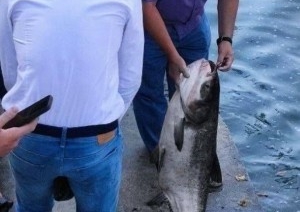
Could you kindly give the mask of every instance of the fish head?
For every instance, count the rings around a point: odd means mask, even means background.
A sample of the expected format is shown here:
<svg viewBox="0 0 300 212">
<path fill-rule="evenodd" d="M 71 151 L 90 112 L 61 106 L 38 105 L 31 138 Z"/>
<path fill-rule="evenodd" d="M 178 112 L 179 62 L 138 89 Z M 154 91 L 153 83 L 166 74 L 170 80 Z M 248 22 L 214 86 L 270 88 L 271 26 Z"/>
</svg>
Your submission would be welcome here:
<svg viewBox="0 0 300 212">
<path fill-rule="evenodd" d="M 219 104 L 219 94 L 220 90 L 219 85 L 219 80 L 217 71 L 213 62 L 202 59 L 194 62 L 188 66 L 188 71 L 191 77 L 187 78 L 181 77 L 179 84 L 179 88 L 182 104 L 183 110 L 186 115 L 188 119 L 193 119 L 193 121 L 198 123 L 204 120 L 206 116 L 208 116 L 209 112 L 214 105 Z"/>
</svg>

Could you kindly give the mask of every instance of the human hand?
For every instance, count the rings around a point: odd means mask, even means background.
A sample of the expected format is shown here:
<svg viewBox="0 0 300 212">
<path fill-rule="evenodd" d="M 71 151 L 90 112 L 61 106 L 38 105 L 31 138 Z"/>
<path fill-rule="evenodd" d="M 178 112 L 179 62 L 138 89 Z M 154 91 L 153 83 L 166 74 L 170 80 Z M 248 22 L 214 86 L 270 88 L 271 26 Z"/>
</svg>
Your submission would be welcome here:
<svg viewBox="0 0 300 212">
<path fill-rule="evenodd" d="M 174 59 L 169 59 L 168 70 L 169 75 L 174 81 L 177 85 L 179 82 L 179 78 L 181 73 L 182 73 L 184 77 L 189 78 L 190 76 L 187 70 L 186 64 L 182 57 L 178 55 L 179 56 L 172 58 Z"/>
<path fill-rule="evenodd" d="M 37 124 L 37 119 L 32 122 L 23 126 L 19 127 L 14 127 L 6 129 L 2 129 L 3 126 L 17 114 L 18 110 L 14 107 L 1 114 L 0 117 L 0 157 L 4 156 L 12 150 L 18 145 L 19 141 L 20 138 L 26 134 L 27 134 L 34 130 Z"/>
<path fill-rule="evenodd" d="M 217 68 L 222 71 L 228 71 L 231 67 L 234 60 L 234 54 L 232 46 L 229 42 L 225 41 L 223 42 L 221 42 L 218 46 L 218 57 L 216 65 L 220 68 Z"/>
</svg>

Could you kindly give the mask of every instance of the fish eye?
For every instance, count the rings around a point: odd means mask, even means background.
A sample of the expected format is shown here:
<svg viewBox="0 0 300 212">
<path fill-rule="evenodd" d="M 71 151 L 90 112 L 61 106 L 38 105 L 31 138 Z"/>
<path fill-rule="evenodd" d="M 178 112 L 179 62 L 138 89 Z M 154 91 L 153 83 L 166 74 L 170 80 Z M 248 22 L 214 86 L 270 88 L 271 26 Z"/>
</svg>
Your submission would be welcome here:
<svg viewBox="0 0 300 212">
<path fill-rule="evenodd" d="M 205 83 L 204 87 L 206 88 L 204 89 L 209 89 L 210 88 L 210 84 L 209 83 Z"/>
</svg>

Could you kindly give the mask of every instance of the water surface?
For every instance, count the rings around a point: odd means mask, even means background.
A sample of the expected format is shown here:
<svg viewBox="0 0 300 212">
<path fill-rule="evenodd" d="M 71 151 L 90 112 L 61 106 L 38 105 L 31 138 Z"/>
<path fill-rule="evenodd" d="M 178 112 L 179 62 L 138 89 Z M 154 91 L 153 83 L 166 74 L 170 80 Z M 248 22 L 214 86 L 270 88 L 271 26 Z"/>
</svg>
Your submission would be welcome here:
<svg viewBox="0 0 300 212">
<path fill-rule="evenodd" d="M 220 73 L 221 85 L 221 99 L 220 112 L 231 132 L 232 137 L 238 148 L 243 161 L 248 171 L 264 211 L 293 212 L 300 212 L 300 141 L 300 53 L 300 0 L 294 0 L 281 1 L 277 0 L 253 0 L 251 1 L 241 1 L 238 14 L 234 39 L 235 60 L 232 70 L 226 73 Z M 212 26 L 212 42 L 210 58 L 215 61 L 217 57 L 215 41 L 217 37 L 216 1 L 209 0 L 206 6 L 206 10 Z"/>
</svg>

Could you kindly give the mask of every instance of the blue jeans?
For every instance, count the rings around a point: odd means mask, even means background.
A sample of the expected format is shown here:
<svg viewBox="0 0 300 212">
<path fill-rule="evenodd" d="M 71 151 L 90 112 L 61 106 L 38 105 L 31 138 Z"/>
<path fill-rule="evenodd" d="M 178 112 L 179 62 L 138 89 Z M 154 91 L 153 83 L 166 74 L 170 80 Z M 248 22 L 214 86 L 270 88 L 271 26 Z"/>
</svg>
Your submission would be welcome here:
<svg viewBox="0 0 300 212">
<path fill-rule="evenodd" d="M 142 84 L 138 92 L 133 101 L 133 108 L 138 128 L 145 145 L 150 152 L 155 148 L 158 143 L 163 123 L 167 108 L 167 100 L 164 94 L 164 79 L 166 71 L 168 68 L 168 62 L 165 54 L 149 34 L 145 33 L 144 61 L 143 66 Z M 211 37 L 210 26 L 206 16 L 204 14 L 201 20 L 199 26 L 182 39 L 179 39 L 175 29 L 172 27 L 167 27 L 169 34 L 177 50 L 187 64 L 189 64 L 198 59 L 204 58 L 208 58 Z M 167 74 L 169 98 L 173 95 L 175 88 L 174 84 Z"/>
<path fill-rule="evenodd" d="M 111 140 L 104 144 L 99 144 L 96 136 L 67 139 L 63 136 L 59 138 L 34 134 L 30 134 L 26 136 L 20 141 L 20 145 L 10 154 L 10 161 L 16 182 L 17 212 L 50 212 L 54 204 L 53 197 L 53 180 L 58 176 L 65 176 L 69 179 L 69 183 L 74 193 L 76 204 L 77 212 L 115 212 L 117 209 L 121 176 L 123 148 L 122 137 L 119 129 L 115 136 Z"/>
</svg>

